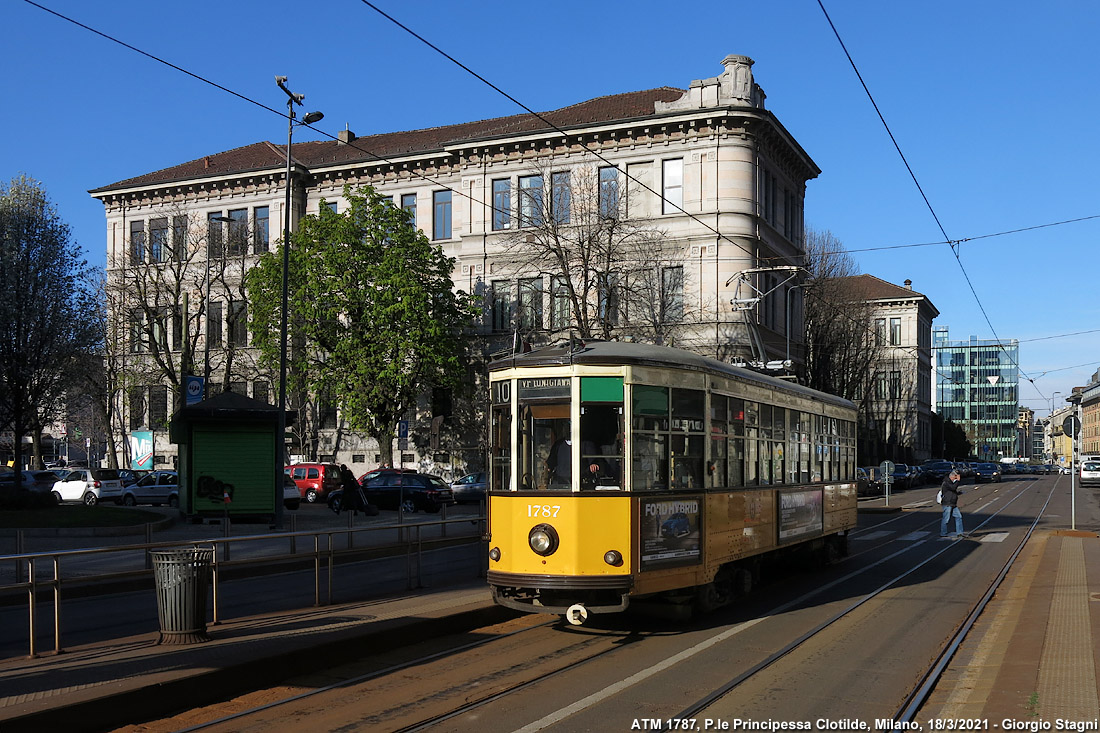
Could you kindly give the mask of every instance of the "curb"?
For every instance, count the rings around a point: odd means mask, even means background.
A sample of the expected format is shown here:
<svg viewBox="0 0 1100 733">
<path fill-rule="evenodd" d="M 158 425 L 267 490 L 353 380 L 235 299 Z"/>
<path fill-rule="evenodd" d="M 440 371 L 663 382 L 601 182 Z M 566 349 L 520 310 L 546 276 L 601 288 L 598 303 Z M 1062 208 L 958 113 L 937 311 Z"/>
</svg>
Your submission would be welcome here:
<svg viewBox="0 0 1100 733">
<path fill-rule="evenodd" d="M 145 535 L 147 527 L 150 532 L 166 529 L 177 523 L 175 518 L 168 516 L 160 520 L 136 525 L 96 527 L 58 528 L 0 529 L 0 537 L 9 538 L 17 537 L 20 532 L 26 537 L 112 537 Z"/>
</svg>

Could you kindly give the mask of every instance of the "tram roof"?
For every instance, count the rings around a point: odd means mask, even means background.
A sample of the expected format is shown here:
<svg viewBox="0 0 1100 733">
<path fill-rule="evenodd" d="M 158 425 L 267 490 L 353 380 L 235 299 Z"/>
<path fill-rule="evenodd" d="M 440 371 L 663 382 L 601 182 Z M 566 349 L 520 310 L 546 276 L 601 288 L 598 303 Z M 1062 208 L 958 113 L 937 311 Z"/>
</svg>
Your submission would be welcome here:
<svg viewBox="0 0 1100 733">
<path fill-rule="evenodd" d="M 610 341 L 573 341 L 542 348 L 526 353 L 519 353 L 495 360 L 489 364 L 489 371 L 517 368 L 577 364 L 600 365 L 639 365 L 716 373 L 755 383 L 768 388 L 803 395 L 810 398 L 855 409 L 855 405 L 849 400 L 788 381 L 775 378 L 689 351 L 661 345 Z"/>
</svg>

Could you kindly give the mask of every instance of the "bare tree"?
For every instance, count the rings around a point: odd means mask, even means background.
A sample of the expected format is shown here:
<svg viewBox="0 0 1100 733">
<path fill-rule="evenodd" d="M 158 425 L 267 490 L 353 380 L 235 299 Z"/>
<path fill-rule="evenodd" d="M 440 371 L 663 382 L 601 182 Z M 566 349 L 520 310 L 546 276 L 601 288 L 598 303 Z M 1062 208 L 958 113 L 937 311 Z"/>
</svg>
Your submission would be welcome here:
<svg viewBox="0 0 1100 733">
<path fill-rule="evenodd" d="M 641 340 L 661 342 L 690 315 L 685 313 L 684 272 L 677 247 L 649 220 L 626 217 L 625 197 L 620 195 L 621 177 L 616 169 L 587 166 L 557 169 L 547 164 L 536 169 L 536 174 L 522 178 L 516 193 L 518 220 L 503 245 L 501 260 L 520 281 L 518 326 L 521 333 L 545 329 L 551 336 L 572 333 L 581 338 L 609 339 L 615 336 L 631 336 Z M 494 197 L 494 229 L 511 228 L 511 190 Z M 543 283 L 549 283 L 548 301 L 550 308 L 548 323 L 542 323 Z"/>
<path fill-rule="evenodd" d="M 866 297 L 854 284 L 858 270 L 851 256 L 844 251 L 842 243 L 830 232 L 808 229 L 806 237 L 806 268 L 810 277 L 804 285 L 805 359 L 801 381 L 808 386 L 852 400 L 859 406 L 861 432 L 865 442 L 861 452 L 866 451 L 867 438 L 873 439 L 885 426 L 885 421 L 876 419 L 873 408 L 877 391 L 885 398 L 891 388 L 881 367 L 881 350 L 877 345 L 872 308 Z"/>
</svg>

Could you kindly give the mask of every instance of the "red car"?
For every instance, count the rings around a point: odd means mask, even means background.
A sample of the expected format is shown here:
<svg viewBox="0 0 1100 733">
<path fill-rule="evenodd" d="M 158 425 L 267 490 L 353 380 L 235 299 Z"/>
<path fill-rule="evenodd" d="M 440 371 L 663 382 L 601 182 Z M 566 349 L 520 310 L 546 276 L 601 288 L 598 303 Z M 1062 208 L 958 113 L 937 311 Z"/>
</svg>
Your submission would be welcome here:
<svg viewBox="0 0 1100 733">
<path fill-rule="evenodd" d="M 293 479 L 299 490 L 301 498 L 308 503 L 314 503 L 320 500 L 324 500 L 330 493 L 340 489 L 342 485 L 339 466 L 335 464 L 319 463 L 302 463 L 290 465 L 283 471 Z"/>
</svg>

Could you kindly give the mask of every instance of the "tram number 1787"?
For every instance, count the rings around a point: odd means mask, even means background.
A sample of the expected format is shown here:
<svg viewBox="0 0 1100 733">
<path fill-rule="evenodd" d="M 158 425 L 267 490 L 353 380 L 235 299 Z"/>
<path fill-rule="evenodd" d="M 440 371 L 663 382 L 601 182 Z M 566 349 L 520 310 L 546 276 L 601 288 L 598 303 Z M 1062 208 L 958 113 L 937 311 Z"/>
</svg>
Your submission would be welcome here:
<svg viewBox="0 0 1100 733">
<path fill-rule="evenodd" d="M 539 518 L 552 518 L 557 517 L 561 509 L 561 505 L 550 505 L 530 504 L 528 507 L 528 517 Z"/>
</svg>

